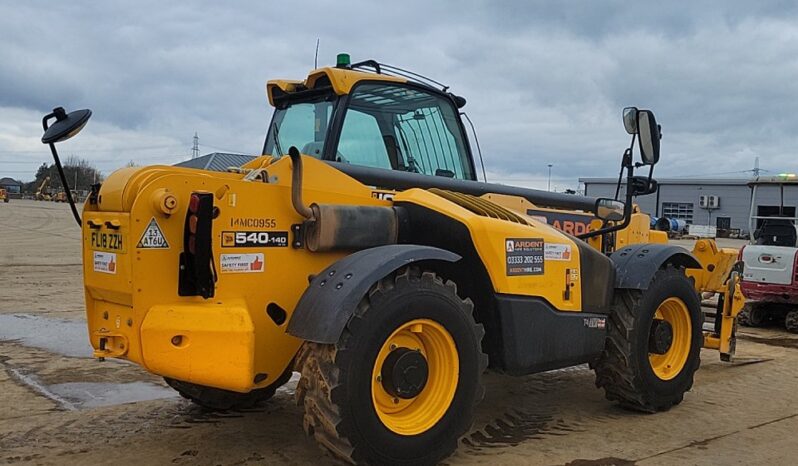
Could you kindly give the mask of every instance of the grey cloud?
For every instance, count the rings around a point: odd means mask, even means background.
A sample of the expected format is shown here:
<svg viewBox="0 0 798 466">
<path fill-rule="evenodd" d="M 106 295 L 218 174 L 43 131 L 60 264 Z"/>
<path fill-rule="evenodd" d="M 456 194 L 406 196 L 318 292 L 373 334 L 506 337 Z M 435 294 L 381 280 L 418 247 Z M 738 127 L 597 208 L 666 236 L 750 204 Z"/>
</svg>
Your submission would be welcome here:
<svg viewBox="0 0 798 466">
<path fill-rule="evenodd" d="M 42 113 L 56 105 L 91 107 L 95 112 L 94 139 L 110 149 L 103 159 L 118 159 L 120 165 L 137 155 L 128 145 L 182 144 L 187 155 L 194 130 L 205 145 L 237 150 L 258 152 L 270 113 L 263 90 L 267 78 L 302 78 L 311 67 L 316 37 L 321 39 L 320 64 L 332 63 L 336 51 L 350 52 L 355 60 L 373 58 L 415 70 L 447 83 L 469 100 L 466 109 L 477 125 L 488 168 L 498 177 L 538 179 L 546 176 L 545 164 L 554 163 L 553 176 L 575 181 L 578 176 L 613 176 L 627 137 L 620 124 L 620 109 L 627 104 L 654 109 L 664 128 L 662 176 L 748 170 L 756 154 L 762 156 L 762 166 L 776 171 L 797 169 L 791 150 L 796 144 L 794 106 L 798 92 L 798 60 L 794 59 L 798 38 L 797 7 L 791 2 L 525 2 L 509 1 L 419 2 L 318 2 L 298 4 L 266 2 L 59 2 L 29 1 L 0 4 L 0 108 L 17 108 Z M 9 148 L 0 137 L 0 173 Z M 20 113 L 0 111 L 0 128 L 7 115 Z M 113 140 L 121 131 L 128 135 L 123 142 Z M 152 149 L 140 156 L 152 161 Z M 29 135 L 32 147 L 39 135 Z"/>
</svg>

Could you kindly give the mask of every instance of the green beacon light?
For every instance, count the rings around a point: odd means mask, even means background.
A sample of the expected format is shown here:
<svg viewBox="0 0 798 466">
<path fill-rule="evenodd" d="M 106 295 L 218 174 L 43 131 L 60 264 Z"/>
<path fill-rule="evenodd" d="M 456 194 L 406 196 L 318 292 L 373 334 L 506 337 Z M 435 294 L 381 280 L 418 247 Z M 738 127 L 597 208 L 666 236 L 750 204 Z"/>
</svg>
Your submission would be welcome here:
<svg viewBox="0 0 798 466">
<path fill-rule="evenodd" d="M 346 53 L 339 53 L 337 56 L 337 60 L 336 67 L 341 68 L 348 68 L 351 64 L 350 55 Z"/>
</svg>

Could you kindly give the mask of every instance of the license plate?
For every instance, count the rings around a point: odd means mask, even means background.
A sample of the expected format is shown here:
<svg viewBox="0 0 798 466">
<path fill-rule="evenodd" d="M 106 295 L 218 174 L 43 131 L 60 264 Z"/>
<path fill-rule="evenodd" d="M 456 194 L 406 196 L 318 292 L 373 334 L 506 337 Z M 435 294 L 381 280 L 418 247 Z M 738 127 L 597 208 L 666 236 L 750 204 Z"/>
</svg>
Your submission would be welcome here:
<svg viewBox="0 0 798 466">
<path fill-rule="evenodd" d="M 93 250 L 123 253 L 125 252 L 125 244 L 122 233 L 118 232 L 113 232 L 93 231 L 91 234 L 91 249 Z"/>
</svg>

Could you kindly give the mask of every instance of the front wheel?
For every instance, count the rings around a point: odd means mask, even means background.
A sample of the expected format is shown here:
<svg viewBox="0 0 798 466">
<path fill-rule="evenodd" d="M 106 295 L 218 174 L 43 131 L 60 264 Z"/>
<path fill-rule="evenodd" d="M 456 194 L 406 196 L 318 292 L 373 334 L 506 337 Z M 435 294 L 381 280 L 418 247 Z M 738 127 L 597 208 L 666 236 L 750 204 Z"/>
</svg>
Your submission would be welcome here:
<svg viewBox="0 0 798 466">
<path fill-rule="evenodd" d="M 664 411 L 681 402 L 684 394 L 692 387 L 695 372 L 700 364 L 700 351 L 703 341 L 700 301 L 692 282 L 682 270 L 668 266 L 656 273 L 647 290 L 616 290 L 604 350 L 594 367 L 596 374 L 596 385 L 604 389 L 607 399 L 619 402 L 623 407 L 644 412 Z"/>
<path fill-rule="evenodd" d="M 342 460 L 354 463 L 415 465 L 436 463 L 456 450 L 458 440 L 471 426 L 475 406 L 482 398 L 481 376 L 488 359 L 481 351 L 482 326 L 474 323 L 472 302 L 458 297 L 454 283 L 444 281 L 433 273 L 414 268 L 408 268 L 375 284 L 360 304 L 336 344 L 305 343 L 298 358 L 302 374 L 297 390 L 297 402 L 305 407 L 304 427 L 323 447 Z"/>
</svg>

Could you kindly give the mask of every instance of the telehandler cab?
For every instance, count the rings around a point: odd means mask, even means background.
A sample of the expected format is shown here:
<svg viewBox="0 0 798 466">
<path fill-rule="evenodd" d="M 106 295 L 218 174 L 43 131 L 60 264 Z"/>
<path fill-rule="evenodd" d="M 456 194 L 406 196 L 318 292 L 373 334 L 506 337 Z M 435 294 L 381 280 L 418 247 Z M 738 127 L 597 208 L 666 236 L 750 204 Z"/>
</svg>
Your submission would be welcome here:
<svg viewBox="0 0 798 466">
<path fill-rule="evenodd" d="M 431 464 L 450 455 L 471 425 L 475 406 L 483 396 L 481 377 L 487 367 L 517 376 L 589 362 L 608 398 L 637 411 L 658 412 L 679 404 L 692 385 L 703 343 L 733 353 L 735 299 L 726 299 L 717 330 L 702 335 L 702 315 L 697 287 L 715 287 L 726 296 L 735 296 L 735 276 L 709 283 L 700 260 L 648 229 L 649 219 L 632 204 L 633 197 L 656 189 L 650 174 L 659 158 L 660 130 L 651 111 L 627 108 L 623 121 L 633 140 L 623 159 L 627 187 L 625 203 L 478 182 L 476 166 L 459 112 L 466 100 L 425 77 L 372 61 L 353 64 L 342 54 L 336 67 L 317 68 L 303 81 L 269 81 L 266 92 L 275 109 L 261 158 L 223 174 L 162 165 L 119 169 L 93 190 L 84 205 L 83 218 L 72 208 L 82 231 L 87 318 L 95 357 L 128 359 L 161 376 L 182 395 L 203 406 L 219 409 L 241 408 L 271 397 L 295 370 L 301 372 L 296 397 L 305 410 L 304 429 L 326 449 L 344 461 L 380 464 Z M 44 118 L 45 137 L 60 168 L 54 144 L 77 133 L 91 113 L 55 111 Z M 578 238 L 549 226 L 539 213 L 574 212 L 591 217 L 591 228 Z M 717 262 L 723 254 L 710 243 L 706 258 L 718 275 L 727 264 Z M 636 177 L 634 169 L 649 166 L 649 176 Z M 640 161 L 632 156 L 637 141 Z M 61 179 L 72 206 L 68 183 Z"/>
</svg>

